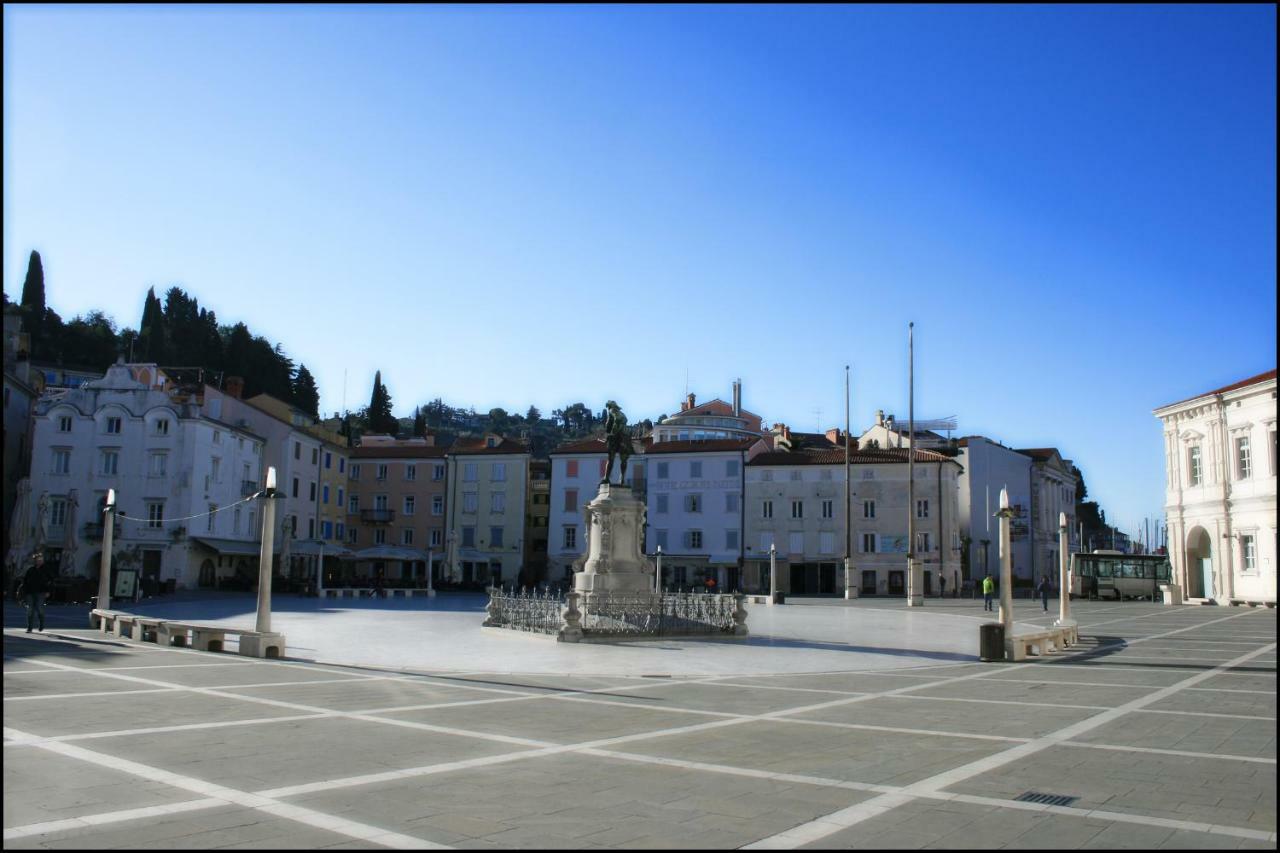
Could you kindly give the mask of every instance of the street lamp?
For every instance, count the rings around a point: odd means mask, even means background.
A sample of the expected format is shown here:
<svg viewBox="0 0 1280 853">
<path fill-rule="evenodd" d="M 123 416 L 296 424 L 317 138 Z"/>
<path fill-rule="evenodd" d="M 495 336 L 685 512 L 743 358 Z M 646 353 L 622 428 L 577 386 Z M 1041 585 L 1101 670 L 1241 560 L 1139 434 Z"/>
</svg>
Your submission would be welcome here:
<svg viewBox="0 0 1280 853">
<path fill-rule="evenodd" d="M 773 605 L 778 603 L 777 575 L 776 568 L 776 546 L 771 540 L 770 547 L 770 595 L 769 604 Z"/>
<path fill-rule="evenodd" d="M 999 519 L 1000 581 L 1000 620 L 1004 627 L 1006 637 L 1012 636 L 1013 619 L 1012 596 L 1011 520 L 1013 513 L 1009 503 L 1007 488 L 1002 488 L 999 500 L 999 509 L 996 514 Z"/>
<path fill-rule="evenodd" d="M 663 550 L 661 545 L 658 545 L 656 552 L 656 565 L 654 583 L 654 592 L 661 592 L 662 587 L 661 583 L 662 573 L 662 568 Z"/>
<path fill-rule="evenodd" d="M 97 602 L 97 607 L 103 609 L 110 609 L 110 587 L 116 498 L 114 489 L 108 489 L 106 500 L 103 510 L 103 545 L 101 557 L 99 588 Z"/>
<path fill-rule="evenodd" d="M 1055 624 L 1064 627 L 1072 627 L 1077 624 L 1070 616 L 1069 538 L 1070 534 L 1068 522 L 1065 513 L 1061 511 L 1059 521 L 1060 579 L 1060 615 Z"/>
</svg>

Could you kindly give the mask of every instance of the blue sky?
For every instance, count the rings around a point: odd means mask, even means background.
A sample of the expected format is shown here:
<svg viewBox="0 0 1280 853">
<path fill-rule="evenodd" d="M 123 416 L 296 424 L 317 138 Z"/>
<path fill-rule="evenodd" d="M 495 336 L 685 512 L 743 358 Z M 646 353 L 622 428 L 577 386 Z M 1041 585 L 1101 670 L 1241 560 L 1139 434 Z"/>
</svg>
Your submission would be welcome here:
<svg viewBox="0 0 1280 853">
<path fill-rule="evenodd" d="M 906 417 L 906 324 L 916 321 L 916 416 L 958 416 L 961 434 L 982 433 L 1016 446 L 1056 446 L 1083 468 L 1090 491 L 1122 527 L 1162 512 L 1164 474 L 1158 406 L 1276 366 L 1276 14 L 1273 6 L 1079 7 L 4 7 L 4 289 L 17 296 L 31 249 L 43 254 L 49 301 L 65 318 L 100 307 L 122 324 L 136 327 L 147 287 L 179 284 L 219 314 L 280 342 L 316 375 L 328 411 L 367 403 L 373 371 L 380 368 L 400 415 L 437 396 L 479 410 L 619 401 L 633 420 L 675 411 L 685 390 L 726 398 L 740 376 L 747 408 L 800 429 L 843 423 L 843 364 L 852 366 L 855 430 L 882 408 Z"/>
</svg>

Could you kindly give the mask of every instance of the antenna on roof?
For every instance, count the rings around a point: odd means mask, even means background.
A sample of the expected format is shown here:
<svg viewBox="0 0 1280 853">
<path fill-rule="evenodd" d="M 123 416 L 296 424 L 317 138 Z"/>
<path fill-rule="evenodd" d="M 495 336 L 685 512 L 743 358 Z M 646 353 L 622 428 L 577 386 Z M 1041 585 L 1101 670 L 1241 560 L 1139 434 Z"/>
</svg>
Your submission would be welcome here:
<svg viewBox="0 0 1280 853">
<path fill-rule="evenodd" d="M 687 365 L 686 368 L 686 375 L 685 390 L 684 388 L 685 394 L 686 399 L 688 395 L 689 379 L 689 373 Z"/>
</svg>

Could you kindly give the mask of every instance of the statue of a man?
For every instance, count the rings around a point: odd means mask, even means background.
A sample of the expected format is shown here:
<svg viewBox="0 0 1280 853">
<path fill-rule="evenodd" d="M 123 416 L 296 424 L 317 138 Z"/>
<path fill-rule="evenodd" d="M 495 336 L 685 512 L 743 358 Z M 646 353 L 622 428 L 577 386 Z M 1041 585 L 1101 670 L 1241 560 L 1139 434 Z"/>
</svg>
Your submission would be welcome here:
<svg viewBox="0 0 1280 853">
<path fill-rule="evenodd" d="M 610 400 L 606 404 L 607 412 L 605 426 L 606 447 L 608 454 L 605 474 L 602 483 L 610 483 L 616 457 L 620 457 L 621 465 L 620 483 L 625 481 L 627 461 L 632 454 L 632 446 L 625 416 L 615 401 Z"/>
</svg>

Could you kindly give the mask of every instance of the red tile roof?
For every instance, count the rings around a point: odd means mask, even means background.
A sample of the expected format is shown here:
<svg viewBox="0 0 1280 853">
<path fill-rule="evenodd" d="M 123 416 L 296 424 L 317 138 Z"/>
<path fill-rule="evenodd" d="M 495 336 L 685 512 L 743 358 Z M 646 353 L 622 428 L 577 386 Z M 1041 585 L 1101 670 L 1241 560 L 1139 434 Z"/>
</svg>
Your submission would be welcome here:
<svg viewBox="0 0 1280 853">
<path fill-rule="evenodd" d="M 585 439 L 580 439 L 562 444 L 551 451 L 549 455 L 607 453 L 607 447 L 605 441 L 601 436 Z M 639 444 L 633 440 L 633 444 Z"/>
<path fill-rule="evenodd" d="M 394 459 L 432 458 L 443 458 L 449 449 L 442 446 L 386 446 L 371 445 L 349 448 L 352 459 L 366 460 L 383 458 Z"/>
<path fill-rule="evenodd" d="M 706 452 L 731 451 L 746 450 L 756 442 L 762 440 L 759 436 L 741 439 L 681 440 L 654 443 L 646 449 L 645 455 L 653 455 L 671 453 Z"/>
<path fill-rule="evenodd" d="M 777 451 L 761 453 L 746 464 L 750 465 L 840 465 L 844 463 L 845 455 L 843 448 L 833 447 L 829 449 L 793 452 Z M 908 448 L 892 448 L 890 449 L 862 449 L 851 451 L 849 455 L 850 464 L 869 464 L 908 463 Z M 949 462 L 957 464 L 954 459 L 933 451 L 917 449 L 914 457 L 918 463 Z"/>
<path fill-rule="evenodd" d="M 525 442 L 508 438 L 502 437 L 496 447 L 487 447 L 486 442 L 486 436 L 458 438 L 448 450 L 448 455 L 495 454 L 529 453 L 530 449 Z"/>
<path fill-rule="evenodd" d="M 697 405 L 692 408 L 683 410 L 675 413 L 669 417 L 677 417 L 691 415 L 709 414 L 719 416 L 737 417 L 742 419 L 760 421 L 760 416 L 741 408 L 738 415 L 734 415 L 732 405 L 717 398 Z"/>
<path fill-rule="evenodd" d="M 1161 409 L 1166 408 L 1203 397 L 1225 393 L 1269 380 L 1276 380 L 1277 373 L 1276 368 L 1246 379 L 1209 391 L 1201 393 L 1157 408 Z"/>
</svg>

